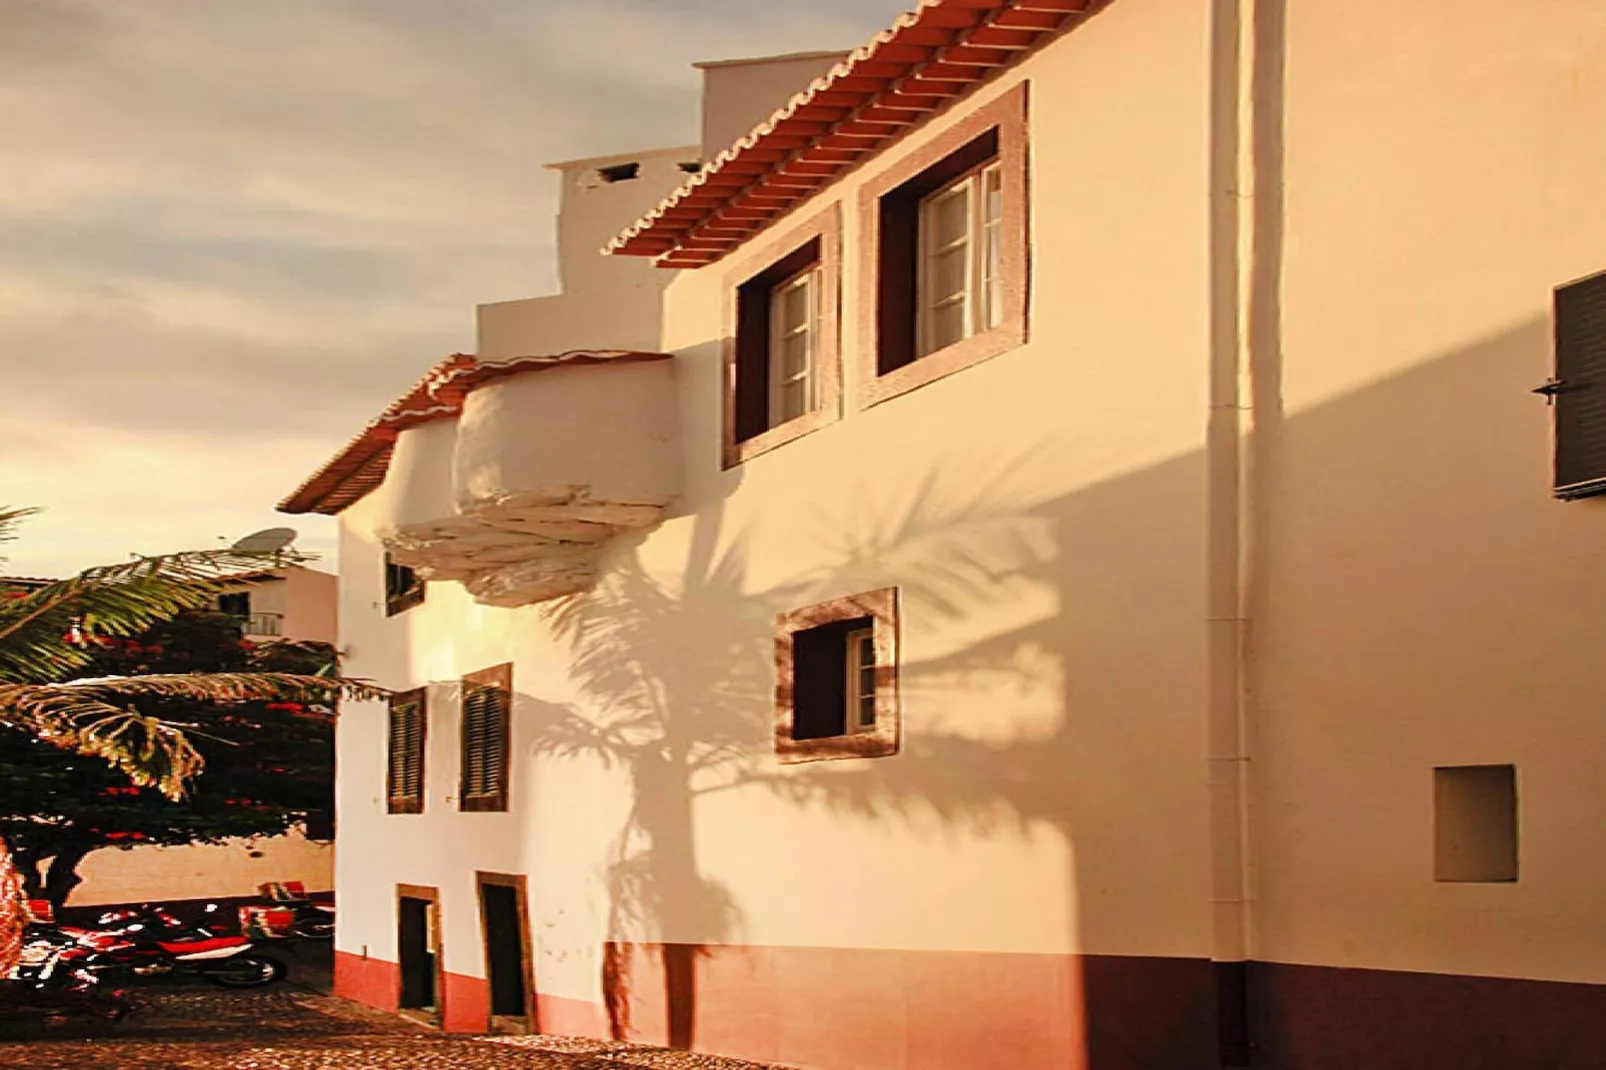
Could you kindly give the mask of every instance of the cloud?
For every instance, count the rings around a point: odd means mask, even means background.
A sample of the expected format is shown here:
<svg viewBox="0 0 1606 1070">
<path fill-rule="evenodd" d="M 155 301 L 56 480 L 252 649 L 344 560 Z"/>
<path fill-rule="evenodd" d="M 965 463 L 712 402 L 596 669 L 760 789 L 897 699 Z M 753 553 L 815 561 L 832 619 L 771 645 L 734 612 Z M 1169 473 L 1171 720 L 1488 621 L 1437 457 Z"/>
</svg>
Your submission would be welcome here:
<svg viewBox="0 0 1606 1070">
<path fill-rule="evenodd" d="M 270 508 L 422 370 L 446 352 L 471 349 L 474 304 L 548 292 L 553 282 L 554 178 L 540 166 L 550 160 L 696 141 L 698 80 L 691 61 L 859 44 L 903 7 L 902 2 L 729 0 L 589 0 L 584 4 L 466 0 L 275 0 L 274 4 L 182 0 L 8 0 L 0 6 L 0 120 L 12 162 L 0 216 L 0 501 L 52 508 L 10 552 L 12 570 L 60 572 L 139 551 L 195 546 L 276 522 Z"/>
</svg>

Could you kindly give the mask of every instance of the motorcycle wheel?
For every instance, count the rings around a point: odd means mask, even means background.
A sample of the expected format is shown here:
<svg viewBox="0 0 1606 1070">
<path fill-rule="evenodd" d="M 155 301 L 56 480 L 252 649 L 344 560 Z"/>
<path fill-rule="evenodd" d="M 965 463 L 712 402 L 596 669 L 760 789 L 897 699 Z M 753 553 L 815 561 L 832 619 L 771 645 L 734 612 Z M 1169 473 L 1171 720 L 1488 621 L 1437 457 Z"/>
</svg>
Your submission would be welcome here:
<svg viewBox="0 0 1606 1070">
<path fill-rule="evenodd" d="M 264 955 L 240 954 L 207 970 L 205 974 L 208 981 L 219 986 L 233 988 L 250 988 L 272 983 L 283 977 L 286 971 L 285 964 L 276 959 Z"/>
</svg>

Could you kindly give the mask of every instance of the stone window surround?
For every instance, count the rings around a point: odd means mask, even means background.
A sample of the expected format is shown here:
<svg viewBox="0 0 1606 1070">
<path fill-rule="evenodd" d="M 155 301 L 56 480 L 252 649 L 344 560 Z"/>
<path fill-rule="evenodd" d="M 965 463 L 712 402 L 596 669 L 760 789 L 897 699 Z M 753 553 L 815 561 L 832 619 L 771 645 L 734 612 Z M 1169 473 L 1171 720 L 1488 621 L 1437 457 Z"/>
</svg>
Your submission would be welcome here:
<svg viewBox="0 0 1606 1070">
<path fill-rule="evenodd" d="M 855 409 L 864 410 L 1026 343 L 1028 332 L 1029 258 L 1029 183 L 1027 149 L 1028 84 L 1023 83 L 973 111 L 866 182 L 858 193 L 855 241 L 860 291 L 870 298 L 869 307 L 859 309 L 855 353 Z M 1002 227 L 1002 318 L 999 326 L 981 332 L 882 374 L 879 367 L 879 315 L 884 297 L 880 275 L 880 208 L 882 199 L 939 164 L 991 129 L 997 128 L 1004 200 Z"/>
<path fill-rule="evenodd" d="M 898 681 L 899 635 L 898 588 L 889 587 L 826 601 L 777 616 L 774 643 L 776 682 L 774 710 L 774 747 L 781 762 L 788 764 L 833 759 L 881 757 L 897 754 L 901 743 L 901 700 Z M 862 617 L 871 619 L 876 659 L 876 723 L 875 730 L 829 737 L 797 740 L 792 738 L 794 679 L 793 634 L 823 625 Z"/>
<path fill-rule="evenodd" d="M 724 287 L 722 316 L 723 332 L 721 467 L 727 470 L 840 419 L 842 412 L 842 390 L 840 349 L 841 261 L 842 220 L 840 204 L 832 203 L 803 222 L 732 261 L 739 265 L 732 274 L 740 280 Z M 815 355 L 819 403 L 813 411 L 741 441 L 736 440 L 739 294 L 741 287 L 795 251 L 815 240 L 819 241 L 821 274 L 820 335 Z"/>
</svg>

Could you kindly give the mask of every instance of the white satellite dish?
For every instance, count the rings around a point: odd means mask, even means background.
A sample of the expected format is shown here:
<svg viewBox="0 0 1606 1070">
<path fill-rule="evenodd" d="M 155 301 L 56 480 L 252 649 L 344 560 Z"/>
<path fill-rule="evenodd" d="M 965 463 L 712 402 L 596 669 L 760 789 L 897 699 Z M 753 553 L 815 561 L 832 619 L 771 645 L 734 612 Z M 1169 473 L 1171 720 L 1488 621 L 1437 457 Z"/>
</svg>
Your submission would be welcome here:
<svg viewBox="0 0 1606 1070">
<path fill-rule="evenodd" d="M 288 547 L 299 535 L 295 529 L 281 527 L 266 529 L 248 535 L 238 540 L 232 545 L 231 549 L 251 553 L 275 553 Z"/>
</svg>

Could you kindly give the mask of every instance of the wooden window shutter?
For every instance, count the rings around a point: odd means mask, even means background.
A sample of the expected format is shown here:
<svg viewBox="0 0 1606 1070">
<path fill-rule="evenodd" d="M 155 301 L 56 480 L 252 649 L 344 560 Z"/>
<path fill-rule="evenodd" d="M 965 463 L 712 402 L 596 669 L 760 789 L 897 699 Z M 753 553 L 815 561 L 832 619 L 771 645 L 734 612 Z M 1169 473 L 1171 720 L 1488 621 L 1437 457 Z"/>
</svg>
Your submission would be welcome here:
<svg viewBox="0 0 1606 1070">
<path fill-rule="evenodd" d="M 1555 494 L 1563 500 L 1606 493 L 1606 272 L 1557 288 L 1555 295 L 1555 380 L 1542 389 L 1555 399 Z"/>
<path fill-rule="evenodd" d="M 421 688 L 392 696 L 389 708 L 388 735 L 387 787 L 388 811 L 392 813 L 421 813 L 423 808 L 424 782 L 424 754 L 426 726 L 425 693 Z"/>
<path fill-rule="evenodd" d="M 508 778 L 510 754 L 511 664 L 505 664 L 463 677 L 462 686 L 462 759 L 459 808 L 464 811 L 504 811 L 508 809 Z"/>
</svg>

